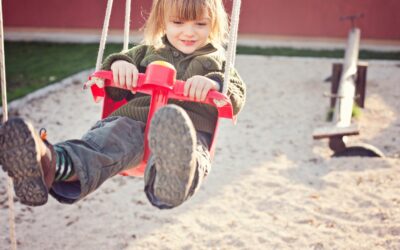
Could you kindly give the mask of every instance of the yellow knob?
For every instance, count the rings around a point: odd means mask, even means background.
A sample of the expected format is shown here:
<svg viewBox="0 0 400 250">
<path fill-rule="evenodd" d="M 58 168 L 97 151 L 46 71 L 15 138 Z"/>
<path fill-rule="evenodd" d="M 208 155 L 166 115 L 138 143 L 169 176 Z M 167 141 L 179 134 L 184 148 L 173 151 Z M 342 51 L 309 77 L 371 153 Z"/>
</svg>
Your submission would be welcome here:
<svg viewBox="0 0 400 250">
<path fill-rule="evenodd" d="M 165 61 L 158 60 L 160 61 L 155 61 L 150 64 L 154 65 L 158 65 L 167 67 L 171 69 L 174 69 L 175 71 L 175 67 L 171 64 Z"/>
</svg>

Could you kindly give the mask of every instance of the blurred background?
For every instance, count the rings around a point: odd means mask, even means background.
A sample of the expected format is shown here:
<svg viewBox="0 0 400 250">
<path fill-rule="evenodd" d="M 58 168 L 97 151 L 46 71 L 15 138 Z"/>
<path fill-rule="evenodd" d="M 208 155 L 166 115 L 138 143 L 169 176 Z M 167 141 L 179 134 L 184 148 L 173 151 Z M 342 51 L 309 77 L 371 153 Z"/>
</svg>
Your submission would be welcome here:
<svg viewBox="0 0 400 250">
<path fill-rule="evenodd" d="M 312 0 L 248 0 L 242 2 L 242 7 L 239 31 L 240 35 L 268 39 L 278 38 L 305 39 L 318 39 L 327 40 L 342 39 L 346 37 L 350 22 L 340 22 L 340 17 L 363 13 L 364 17 L 356 21 L 356 25 L 362 30 L 362 39 L 386 42 L 399 42 L 400 38 L 400 1 L 396 0 Z M 58 0 L 29 1 L 23 0 L 3 0 L 5 30 L 11 32 L 36 32 L 36 37 L 38 31 L 58 31 L 74 33 L 98 33 L 102 28 L 107 2 L 106 0 L 72 0 L 68 1 Z M 144 0 L 131 0 L 131 28 L 137 30 L 142 26 L 150 8 L 152 1 Z M 115 0 L 110 23 L 110 29 L 115 32 L 122 32 L 124 26 L 125 0 Z M 228 13 L 231 8 L 232 1 L 224 0 Z M 8 36 L 6 31 L 6 38 L 14 38 Z"/>
</svg>

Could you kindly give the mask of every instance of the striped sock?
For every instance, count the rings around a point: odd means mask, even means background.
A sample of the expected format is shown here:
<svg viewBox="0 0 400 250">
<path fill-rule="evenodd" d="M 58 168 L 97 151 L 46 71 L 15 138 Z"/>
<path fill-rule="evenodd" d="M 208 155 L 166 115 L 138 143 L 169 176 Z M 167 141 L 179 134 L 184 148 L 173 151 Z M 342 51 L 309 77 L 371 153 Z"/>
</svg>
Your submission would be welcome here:
<svg viewBox="0 0 400 250">
<path fill-rule="evenodd" d="M 64 181 L 73 176 L 75 172 L 74 171 L 72 161 L 70 157 L 67 153 L 63 148 L 56 145 L 54 147 L 57 157 L 55 179 L 55 181 Z"/>
</svg>

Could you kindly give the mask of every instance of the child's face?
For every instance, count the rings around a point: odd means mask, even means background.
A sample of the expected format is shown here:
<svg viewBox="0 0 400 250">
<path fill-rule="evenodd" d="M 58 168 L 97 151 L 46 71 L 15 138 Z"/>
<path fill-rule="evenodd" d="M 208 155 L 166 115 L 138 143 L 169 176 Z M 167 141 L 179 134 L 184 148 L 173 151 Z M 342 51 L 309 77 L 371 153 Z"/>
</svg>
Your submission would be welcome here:
<svg viewBox="0 0 400 250">
<path fill-rule="evenodd" d="M 182 52 L 186 54 L 190 54 L 207 44 L 209 39 L 208 40 L 211 30 L 211 21 L 208 13 L 197 20 L 181 20 L 178 18 L 171 16 L 166 20 L 165 31 L 167 37 L 170 43 L 177 49 Z"/>
</svg>

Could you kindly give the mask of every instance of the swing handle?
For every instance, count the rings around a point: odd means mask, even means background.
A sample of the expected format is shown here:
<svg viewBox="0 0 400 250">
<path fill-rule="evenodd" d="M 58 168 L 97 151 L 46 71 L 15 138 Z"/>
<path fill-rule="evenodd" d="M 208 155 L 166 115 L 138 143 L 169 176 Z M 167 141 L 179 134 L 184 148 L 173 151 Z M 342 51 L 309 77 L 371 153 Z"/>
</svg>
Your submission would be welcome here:
<svg viewBox="0 0 400 250">
<path fill-rule="evenodd" d="M 218 109 L 219 117 L 233 119 L 233 115 L 232 106 L 230 100 L 226 95 L 214 90 L 209 91 L 205 100 L 204 101 L 194 100 L 187 96 L 183 96 L 185 81 L 177 80 L 175 79 L 176 71 L 174 67 L 168 63 L 164 62 L 152 62 L 147 68 L 145 74 L 139 73 L 136 87 L 127 90 L 153 95 L 154 91 L 159 91 L 161 90 L 167 93 L 167 99 L 175 99 L 183 101 L 188 101 L 204 103 L 214 106 Z M 105 92 L 104 87 L 114 87 L 121 88 L 121 87 L 113 82 L 113 78 L 112 71 L 95 71 L 89 78 L 90 81 L 96 78 L 105 79 L 103 88 L 98 87 L 95 83 L 91 86 L 92 94 L 96 103 L 98 102 L 105 96 Z"/>
</svg>

